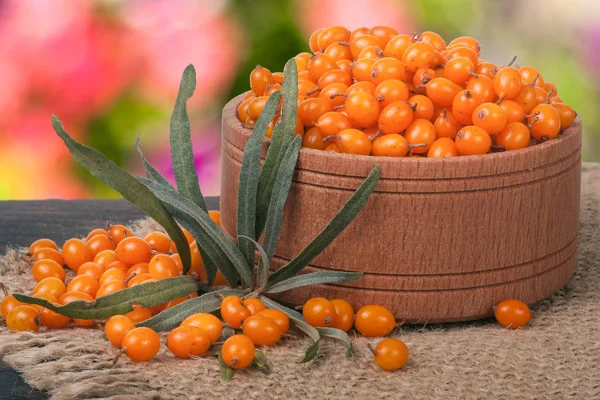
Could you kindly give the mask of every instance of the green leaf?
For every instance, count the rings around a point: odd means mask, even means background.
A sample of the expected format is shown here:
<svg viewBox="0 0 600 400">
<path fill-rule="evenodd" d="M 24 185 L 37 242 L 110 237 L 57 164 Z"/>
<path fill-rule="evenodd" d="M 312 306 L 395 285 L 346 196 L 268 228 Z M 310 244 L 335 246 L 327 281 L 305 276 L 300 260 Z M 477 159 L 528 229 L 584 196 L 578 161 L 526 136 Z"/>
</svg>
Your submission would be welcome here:
<svg viewBox="0 0 600 400">
<path fill-rule="evenodd" d="M 380 170 L 379 166 L 375 166 L 369 175 L 344 205 L 341 210 L 337 213 L 323 230 L 295 257 L 286 265 L 270 275 L 269 280 L 270 285 L 283 281 L 296 275 L 330 244 L 360 212 L 374 190 L 380 174 Z"/>
<path fill-rule="evenodd" d="M 190 269 L 191 261 L 191 254 L 187 240 L 179 226 L 161 202 L 141 183 L 135 178 L 120 168 L 101 153 L 74 140 L 64 129 L 59 119 L 53 115 L 52 120 L 53 128 L 66 145 L 75 161 L 97 178 L 120 193 L 123 197 L 142 210 L 162 226 L 175 244 L 181 259 L 184 270 Z"/>
<path fill-rule="evenodd" d="M 246 260 L 235 245 L 229 238 L 213 221 L 206 212 L 172 188 L 145 178 L 139 178 L 141 182 L 148 187 L 155 196 L 165 204 L 183 226 L 191 232 L 194 237 L 198 237 L 197 243 L 208 255 L 219 268 L 229 283 L 235 285 L 239 276 L 246 287 L 250 286 L 252 281 L 252 273 L 247 267 Z"/>
<path fill-rule="evenodd" d="M 341 341 L 347 346 L 347 350 L 345 354 L 346 358 L 351 358 L 354 354 L 354 349 L 353 344 L 347 333 L 340 329 L 334 328 L 322 327 L 318 327 L 320 328 L 316 328 L 322 336 L 329 337 Z"/>
<path fill-rule="evenodd" d="M 305 354 L 303 358 L 299 363 L 307 363 L 313 360 L 318 354 L 319 346 L 319 342 L 321 341 L 316 341 L 311 344 L 311 345 L 305 352 Z"/>
<path fill-rule="evenodd" d="M 256 287 L 262 290 L 266 285 L 270 268 L 270 263 L 268 255 L 260 244 L 254 240 L 246 236 L 238 236 L 238 242 L 240 238 L 248 241 L 254 245 L 259 251 L 260 259 L 257 274 L 256 283 Z"/>
<path fill-rule="evenodd" d="M 182 321 L 192 315 L 199 313 L 211 313 L 217 311 L 220 307 L 221 303 L 221 299 L 214 294 L 219 293 L 225 297 L 231 295 L 242 296 L 248 292 L 235 289 L 225 289 L 217 291 L 206 293 L 200 296 L 188 300 L 163 311 L 156 315 L 144 321 L 137 324 L 138 327 L 148 327 L 156 331 L 169 331 L 180 325 Z"/>
<path fill-rule="evenodd" d="M 353 281 L 363 276 L 363 272 L 323 271 L 300 275 L 298 275 L 267 287 L 266 293 L 278 293 L 304 286 L 329 283 L 340 283 Z"/>
<path fill-rule="evenodd" d="M 225 364 L 224 360 L 223 360 L 221 352 L 218 353 L 219 364 L 219 368 L 222 380 L 226 382 L 230 381 L 233 377 L 235 373 L 235 369 L 232 368 Z"/>
<path fill-rule="evenodd" d="M 222 332 L 218 340 L 219 342 L 223 342 L 229 338 L 230 337 L 235 335 L 236 333 L 234 329 L 228 326 L 223 326 Z"/>
<path fill-rule="evenodd" d="M 136 147 L 139 155 L 145 167 L 146 177 L 162 184 L 166 185 L 171 186 L 167 179 L 147 160 L 142 151 L 141 146 L 139 133 L 136 140 Z"/>
<path fill-rule="evenodd" d="M 281 92 L 277 91 L 270 96 L 254 127 L 244 150 L 240 173 L 238 192 L 237 225 L 237 232 L 238 236 L 247 237 L 255 239 L 256 206 L 262 147 L 264 138 L 268 125 L 272 120 L 279 106 L 281 98 Z M 253 244 L 245 240 L 239 241 L 236 244 L 246 259 L 250 270 L 254 270 L 254 249 Z"/>
<path fill-rule="evenodd" d="M 294 171 L 297 161 L 302 137 L 296 136 L 286 151 L 277 173 L 275 181 L 272 190 L 272 194 L 268 209 L 264 235 L 262 245 L 268 255 L 269 261 L 273 257 L 280 235 L 283 216 L 283 211 L 290 189 Z"/>
<path fill-rule="evenodd" d="M 268 375 L 270 372 L 270 367 L 271 363 L 263 352 L 259 350 L 255 350 L 255 355 L 252 364 L 256 369 Z"/>
<path fill-rule="evenodd" d="M 257 198 L 256 233 L 255 237 L 258 238 L 261 234 L 266 222 L 268 208 L 275 180 L 279 166 L 288 147 L 293 140 L 296 123 L 298 103 L 298 76 L 297 67 L 294 59 L 290 59 L 286 64 L 284 68 L 284 82 L 282 88 L 282 92 L 284 99 L 281 121 L 275 127 L 259 179 Z"/>
<path fill-rule="evenodd" d="M 62 315 L 72 318 L 89 320 L 94 319 L 104 319 L 116 315 L 122 315 L 133 310 L 133 305 L 137 303 L 146 308 L 161 304 L 197 291 L 197 285 L 194 278 L 187 276 L 169 278 L 154 282 L 145 283 L 128 288 L 109 295 L 99 297 L 92 302 L 75 301 L 63 306 L 58 306 L 44 299 L 32 297 L 16 293 L 13 295 L 21 302 L 40 305 Z"/>
<path fill-rule="evenodd" d="M 184 70 L 170 123 L 170 144 L 171 148 L 173 169 L 175 178 L 179 192 L 184 196 L 192 201 L 203 210 L 207 212 L 207 209 L 204 198 L 200 189 L 194 158 L 191 139 L 190 123 L 187 111 L 187 100 L 193 95 L 196 85 L 196 72 L 193 65 L 189 64 Z"/>
</svg>

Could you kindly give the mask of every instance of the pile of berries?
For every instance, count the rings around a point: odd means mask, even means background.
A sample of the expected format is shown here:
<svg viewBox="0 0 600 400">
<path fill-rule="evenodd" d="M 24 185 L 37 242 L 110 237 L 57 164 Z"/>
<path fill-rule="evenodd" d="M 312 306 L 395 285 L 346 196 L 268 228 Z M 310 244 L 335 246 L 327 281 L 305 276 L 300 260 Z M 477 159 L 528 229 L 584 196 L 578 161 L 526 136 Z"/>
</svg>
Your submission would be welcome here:
<svg viewBox="0 0 600 400">
<path fill-rule="evenodd" d="M 505 67 L 480 59 L 480 44 L 472 37 L 458 37 L 448 44 L 436 33 L 429 31 L 414 35 L 400 34 L 391 27 L 378 26 L 350 31 L 340 25 L 314 31 L 309 40 L 310 51 L 295 56 L 298 73 L 298 109 L 295 133 L 303 136 L 302 145 L 308 148 L 352 154 L 397 157 L 412 156 L 437 158 L 521 149 L 556 137 L 573 123 L 577 113 L 559 98 L 556 85 L 546 82 L 535 68 L 529 66 L 521 67 L 514 65 L 515 59 Z M 250 74 L 251 91 L 247 92 L 237 110 L 237 117 L 245 127 L 252 128 L 271 94 L 282 88 L 283 74 L 258 66 Z M 269 126 L 265 136 L 270 137 L 280 116 L 279 112 Z"/>
</svg>

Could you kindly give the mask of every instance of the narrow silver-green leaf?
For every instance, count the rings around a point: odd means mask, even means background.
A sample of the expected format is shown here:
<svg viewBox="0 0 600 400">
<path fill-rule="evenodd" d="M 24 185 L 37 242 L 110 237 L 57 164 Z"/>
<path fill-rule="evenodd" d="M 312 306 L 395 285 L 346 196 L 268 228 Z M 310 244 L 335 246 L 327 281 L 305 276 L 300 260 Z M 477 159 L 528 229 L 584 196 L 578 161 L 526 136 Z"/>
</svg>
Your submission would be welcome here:
<svg viewBox="0 0 600 400">
<path fill-rule="evenodd" d="M 196 72 L 193 65 L 189 64 L 185 69 L 182 75 L 179 91 L 176 100 L 170 123 L 170 141 L 173 169 L 178 191 L 205 211 L 208 211 L 201 191 L 195 166 L 195 160 L 192 147 L 190 122 L 187 110 L 187 102 L 194 92 L 196 87 Z"/>
<path fill-rule="evenodd" d="M 238 192 L 237 225 L 237 232 L 238 236 L 244 236 L 255 239 L 256 206 L 262 147 L 265 134 L 269 124 L 273 119 L 280 104 L 281 96 L 281 92 L 277 91 L 271 95 L 257 121 L 244 150 L 240 173 Z M 254 270 L 254 247 L 251 242 L 245 240 L 239 241 L 236 244 L 246 259 L 250 270 Z"/>
<path fill-rule="evenodd" d="M 191 254 L 187 240 L 181 229 L 161 202 L 141 183 L 135 178 L 120 168 L 101 153 L 74 140 L 65 130 L 59 119 L 53 115 L 52 120 L 53 128 L 66 145 L 75 161 L 97 178 L 118 192 L 127 200 L 134 204 L 161 225 L 176 245 L 184 270 L 190 269 L 191 261 Z"/>
<path fill-rule="evenodd" d="M 99 297 L 92 302 L 75 301 L 63 306 L 58 306 L 44 299 L 24 295 L 16 293 L 13 295 L 21 302 L 43 306 L 55 312 L 68 317 L 87 320 L 108 318 L 114 315 L 122 315 L 133 310 L 136 303 L 143 307 L 152 307 L 189 294 L 197 291 L 197 285 L 194 278 L 187 276 L 169 278 L 154 282 L 145 283 L 128 288 L 109 295 Z"/>
<path fill-rule="evenodd" d="M 380 170 L 379 166 L 375 166 L 369 175 L 322 231 L 295 257 L 286 265 L 270 275 L 269 280 L 270 285 L 283 281 L 296 275 L 330 244 L 350 223 L 356 217 L 368 200 L 375 188 L 380 174 Z"/>
<path fill-rule="evenodd" d="M 238 236 L 238 243 L 240 239 L 249 241 L 251 243 L 258 249 L 260 257 L 256 280 L 256 287 L 262 290 L 266 285 L 270 268 L 270 261 L 268 255 L 260 244 L 254 240 L 246 236 Z"/>
<path fill-rule="evenodd" d="M 353 344 L 350 338 L 345 331 L 341 330 L 342 329 L 324 327 L 316 328 L 322 336 L 326 336 L 342 342 L 347 346 L 347 350 L 345 354 L 346 358 L 351 358 L 354 354 L 354 349 Z"/>
<path fill-rule="evenodd" d="M 235 289 L 225 289 L 217 291 L 206 293 L 200 296 L 187 300 L 168 309 L 163 311 L 156 315 L 144 321 L 137 324 L 138 327 L 148 327 L 156 331 L 169 331 L 180 325 L 182 321 L 192 315 L 199 313 L 211 313 L 217 311 L 220 307 L 222 299 L 214 294 L 219 293 L 225 297 L 231 295 L 242 296 L 248 292 Z"/>
<path fill-rule="evenodd" d="M 223 381 L 227 382 L 231 380 L 235 374 L 235 369 L 232 368 L 227 365 L 223 360 L 221 352 L 220 351 L 218 352 L 219 368 L 220 373 L 223 380 Z"/>
<path fill-rule="evenodd" d="M 259 179 L 257 198 L 256 229 L 256 238 L 260 237 L 266 222 L 267 216 L 267 212 L 276 176 L 279 166 L 288 147 L 293 139 L 296 123 L 298 104 L 298 73 L 296 64 L 294 59 L 290 59 L 286 64 L 284 68 L 284 82 L 282 88 L 282 92 L 284 101 L 281 120 L 275 127 Z"/>
<path fill-rule="evenodd" d="M 227 280 L 232 285 L 236 283 L 237 278 L 233 272 L 237 273 L 246 287 L 250 286 L 252 279 L 252 273 L 247 267 L 246 260 L 234 243 L 227 236 L 214 222 L 205 211 L 176 191 L 171 188 L 144 178 L 139 178 L 157 198 L 170 207 L 171 213 L 179 212 L 176 216 L 181 224 L 189 230 L 186 225 L 196 229 L 194 236 L 199 235 L 200 239 L 197 243 L 199 247 L 204 249 L 219 268 Z M 234 266 L 234 271 L 230 270 L 230 265 Z M 190 223 L 195 220 L 196 226 Z"/>
<path fill-rule="evenodd" d="M 255 355 L 252 364 L 256 369 L 266 374 L 270 374 L 270 362 L 266 356 L 263 352 L 259 350 L 255 350 Z"/>
<path fill-rule="evenodd" d="M 350 282 L 359 278 L 364 274 L 361 272 L 326 271 L 320 271 L 320 272 L 298 275 L 267 287 L 265 291 L 267 293 L 278 293 L 304 286 L 314 285 L 318 284 Z"/>
<path fill-rule="evenodd" d="M 138 134 L 136 142 L 136 147 L 139 155 L 144 165 L 145 170 L 147 178 L 152 179 L 156 181 L 165 185 L 171 185 L 168 181 L 146 158 L 143 153 L 141 147 L 140 139 L 140 135 Z"/>
<path fill-rule="evenodd" d="M 320 340 L 312 343 L 307 350 L 306 349 L 303 359 L 298 363 L 307 363 L 313 360 L 318 355 L 319 345 Z"/>
<path fill-rule="evenodd" d="M 269 261 L 273 257 L 280 235 L 283 216 L 283 211 L 289 192 L 295 167 L 297 162 L 299 151 L 301 144 L 301 136 L 296 136 L 286 151 L 277 173 L 273 186 L 271 198 L 268 209 L 264 235 L 262 245 L 268 255 Z"/>
</svg>

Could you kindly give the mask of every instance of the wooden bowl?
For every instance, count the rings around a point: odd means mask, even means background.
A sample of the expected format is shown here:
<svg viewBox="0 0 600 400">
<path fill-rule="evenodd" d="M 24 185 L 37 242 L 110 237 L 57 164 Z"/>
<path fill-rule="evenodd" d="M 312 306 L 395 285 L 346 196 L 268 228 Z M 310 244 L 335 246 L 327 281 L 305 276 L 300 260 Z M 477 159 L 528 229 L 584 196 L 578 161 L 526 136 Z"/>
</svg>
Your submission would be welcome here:
<svg viewBox="0 0 600 400">
<path fill-rule="evenodd" d="M 492 307 L 504 299 L 516 298 L 530 304 L 551 295 L 568 281 L 574 269 L 578 238 L 581 160 L 581 122 L 579 118 L 556 139 L 521 150 L 475 156 L 439 159 L 357 156 L 302 148 L 284 214 L 282 232 L 272 268 L 277 269 L 298 253 L 331 219 L 376 164 L 381 166 L 381 176 L 375 191 L 360 214 L 333 243 L 306 268 L 306 272 L 332 270 L 363 271 L 362 279 L 345 284 L 311 286 L 279 294 L 279 300 L 299 305 L 312 296 L 347 299 L 355 308 L 372 303 L 386 306 L 399 318 L 412 322 L 447 322 L 477 319 L 493 315 Z M 228 234 L 235 235 L 238 184 L 242 153 L 250 132 L 242 127 L 235 115 L 241 96 L 226 104 L 223 113 L 221 202 L 222 227 Z"/>
</svg>

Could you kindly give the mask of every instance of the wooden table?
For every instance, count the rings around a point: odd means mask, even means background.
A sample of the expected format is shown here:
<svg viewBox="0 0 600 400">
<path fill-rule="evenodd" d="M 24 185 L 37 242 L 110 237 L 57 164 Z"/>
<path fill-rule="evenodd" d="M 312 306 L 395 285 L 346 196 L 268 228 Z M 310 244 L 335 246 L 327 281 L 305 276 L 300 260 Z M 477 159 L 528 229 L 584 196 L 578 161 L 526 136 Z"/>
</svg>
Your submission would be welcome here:
<svg viewBox="0 0 600 400">
<path fill-rule="evenodd" d="M 45 200 L 43 201 L 6 201 L 0 202 L 0 254 L 4 253 L 7 246 L 28 246 L 35 240 L 43 237 L 52 239 L 60 245 L 66 240 L 72 237 L 86 236 L 89 231 L 95 228 L 103 227 L 109 219 L 112 223 L 127 224 L 144 216 L 143 212 L 124 200 Z M 0 360 L 0 399 L 46 399 L 47 395 L 30 387 L 23 380 L 10 366 Z M 219 209 L 219 197 L 210 197 L 206 199 L 209 209 Z"/>
</svg>

